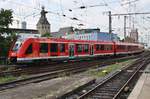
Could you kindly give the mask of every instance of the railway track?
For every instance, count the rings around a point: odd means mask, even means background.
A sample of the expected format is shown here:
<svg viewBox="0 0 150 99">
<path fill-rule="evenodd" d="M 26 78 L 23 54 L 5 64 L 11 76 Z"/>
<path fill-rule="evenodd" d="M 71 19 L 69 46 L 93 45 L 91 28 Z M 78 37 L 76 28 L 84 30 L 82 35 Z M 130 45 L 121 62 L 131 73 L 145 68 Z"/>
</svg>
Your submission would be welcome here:
<svg viewBox="0 0 150 99">
<path fill-rule="evenodd" d="M 7 89 L 12 88 L 19 86 L 24 85 L 31 83 L 35 83 L 47 80 L 58 77 L 66 75 L 68 75 L 79 72 L 84 71 L 85 71 L 85 68 L 77 67 L 75 68 L 71 68 L 57 71 L 46 73 L 30 77 L 25 79 L 13 81 L 11 82 L 0 84 L 0 91 Z"/>
<path fill-rule="evenodd" d="M 35 75 L 37 76 L 33 76 L 23 79 L 14 81 L 6 83 L 0 84 L 0 89 L 1 91 L 6 89 L 13 88 L 17 86 L 23 85 L 31 83 L 34 83 L 42 81 L 47 80 L 58 77 L 66 75 L 68 75 L 79 72 L 85 71 L 92 67 L 97 66 L 95 67 L 100 67 L 106 65 L 106 63 L 109 64 L 115 63 L 118 59 L 119 58 L 115 59 L 114 59 L 110 61 L 100 62 L 98 60 L 94 61 L 87 62 L 89 61 L 83 62 L 79 62 L 71 63 L 68 65 L 69 64 L 64 64 L 60 66 L 62 67 L 61 69 L 59 65 L 58 68 L 60 69 L 56 70 L 57 69 L 52 67 L 48 67 L 44 68 L 45 71 L 45 69 L 49 71 L 49 72 L 44 73 L 40 74 Z M 130 58 L 125 57 L 127 58 L 122 58 L 119 60 L 124 59 L 122 60 L 127 59 L 128 59 Z M 130 57 L 131 60 L 131 58 L 135 58 L 135 55 L 134 57 Z M 32 71 L 30 67 L 30 71 L 33 72 L 33 69 Z M 34 71 L 37 71 L 35 68 Z M 23 70 L 26 72 L 28 71 Z M 103 63 L 105 64 L 102 64 Z M 51 70 L 53 71 L 50 71 Z"/>
<path fill-rule="evenodd" d="M 35 76 L 27 77 L 29 78 L 14 81 L 6 83 L 0 84 L 0 91 L 7 89 L 12 88 L 23 85 L 31 83 L 41 82 L 42 81 L 47 80 L 58 77 L 72 74 L 80 72 L 85 71 L 94 66 L 99 64 L 101 62 L 97 61 L 92 62 L 94 61 L 90 62 L 86 62 L 80 63 L 81 62 L 70 64 L 68 67 L 68 64 L 66 68 L 64 65 L 65 68 L 49 72 L 40 74 Z M 112 62 L 108 63 L 108 60 L 107 62 L 108 64 L 112 64 L 112 63 L 116 62 L 117 59 L 114 59 Z M 104 67 L 104 64 L 102 64 L 99 66 L 103 65 Z M 126 58 L 121 58 L 124 59 L 128 59 Z M 106 66 L 106 63 L 105 64 Z"/>
<path fill-rule="evenodd" d="M 70 93 L 67 94 L 59 98 L 68 99 L 126 99 L 127 97 L 125 93 L 125 89 L 126 90 L 130 87 L 127 87 L 132 85 L 133 88 L 133 81 L 135 85 L 135 81 L 137 80 L 139 76 L 140 77 L 139 73 L 141 74 L 143 73 L 139 71 L 143 71 L 146 66 L 150 63 L 150 54 L 144 55 L 134 63 L 130 66 L 123 68 L 122 70 L 115 73 L 103 81 L 101 82 L 98 81 L 93 84 L 89 86 L 84 87 L 76 90 L 79 90 L 77 91 L 75 90 L 74 92 Z"/>
<path fill-rule="evenodd" d="M 8 69 L 9 67 L 13 69 L 12 70 L 8 70 L 2 71 L 0 73 L 0 77 L 6 76 L 9 75 L 17 76 L 24 75 L 28 75 L 37 74 L 41 73 L 54 71 L 61 70 L 68 68 L 71 68 L 75 66 L 84 66 L 92 64 L 91 67 L 98 66 L 96 65 L 101 66 L 103 66 L 107 65 L 112 64 L 119 61 L 129 59 L 137 58 L 140 56 L 138 55 L 136 56 L 124 57 L 111 59 L 110 61 L 110 59 L 106 60 L 107 59 L 96 60 L 90 61 L 92 60 L 88 61 L 83 61 L 75 62 L 56 64 L 49 64 L 45 65 L 33 66 L 34 65 L 29 66 L 25 66 L 21 67 L 17 66 L 10 67 L 9 65 Z"/>
</svg>

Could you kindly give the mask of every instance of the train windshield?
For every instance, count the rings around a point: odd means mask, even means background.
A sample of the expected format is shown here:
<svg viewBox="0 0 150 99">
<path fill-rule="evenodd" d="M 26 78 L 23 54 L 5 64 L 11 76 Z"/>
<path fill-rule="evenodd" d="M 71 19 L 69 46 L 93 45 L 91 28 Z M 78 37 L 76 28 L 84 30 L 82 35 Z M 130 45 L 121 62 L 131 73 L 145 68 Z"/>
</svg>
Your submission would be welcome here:
<svg viewBox="0 0 150 99">
<path fill-rule="evenodd" d="M 16 42 L 12 50 L 13 51 L 18 51 L 18 50 L 21 46 L 21 42 Z"/>
</svg>

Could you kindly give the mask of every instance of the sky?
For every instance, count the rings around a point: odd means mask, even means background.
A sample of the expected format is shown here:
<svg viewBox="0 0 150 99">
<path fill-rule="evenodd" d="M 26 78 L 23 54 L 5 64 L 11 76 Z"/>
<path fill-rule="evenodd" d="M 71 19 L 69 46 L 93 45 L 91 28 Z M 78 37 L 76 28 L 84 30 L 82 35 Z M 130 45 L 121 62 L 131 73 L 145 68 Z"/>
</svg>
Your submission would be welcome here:
<svg viewBox="0 0 150 99">
<path fill-rule="evenodd" d="M 60 29 L 58 28 L 72 26 L 76 28 L 100 28 L 101 31 L 105 31 L 108 32 L 108 21 L 109 23 L 108 16 L 108 11 L 112 11 L 112 14 L 117 14 L 133 12 L 133 13 L 138 12 L 150 12 L 150 0 L 0 0 L 0 8 L 8 9 L 12 9 L 14 18 L 13 19 L 13 25 L 9 27 L 17 28 L 21 28 L 21 22 L 26 21 L 27 23 L 27 28 L 30 29 L 36 29 L 36 25 L 39 19 L 40 15 L 41 7 L 44 6 L 46 11 L 48 11 L 47 15 L 47 18 L 51 25 L 51 30 L 52 32 L 57 31 Z M 144 34 L 149 32 L 149 29 L 150 15 L 134 15 L 129 18 L 128 16 L 127 19 L 127 28 L 129 27 L 133 27 L 133 21 L 134 23 L 134 27 L 138 28 L 139 32 L 140 35 L 144 35 Z M 123 37 L 124 21 L 124 16 L 113 16 L 112 19 L 112 26 L 113 32 L 118 34 L 118 36 Z M 80 9 L 81 5 L 87 7 L 84 9 Z M 73 17 L 80 19 L 77 21 L 78 20 L 73 20 L 70 18 L 75 18 Z M 128 1 L 131 1 L 130 6 L 129 5 Z M 78 25 L 83 23 L 83 26 Z M 127 29 L 128 32 L 131 29 Z M 68 10 L 71 9 L 71 11 Z"/>
</svg>

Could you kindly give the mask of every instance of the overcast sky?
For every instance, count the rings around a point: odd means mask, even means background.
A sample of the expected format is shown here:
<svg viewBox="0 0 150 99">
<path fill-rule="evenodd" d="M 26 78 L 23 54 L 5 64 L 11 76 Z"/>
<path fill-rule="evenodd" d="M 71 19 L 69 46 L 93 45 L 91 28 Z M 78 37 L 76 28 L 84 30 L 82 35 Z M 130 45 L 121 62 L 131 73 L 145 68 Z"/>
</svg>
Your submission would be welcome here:
<svg viewBox="0 0 150 99">
<path fill-rule="evenodd" d="M 114 14 L 126 13 L 130 11 L 131 12 L 150 12 L 150 0 L 4 0 L 0 0 L 0 8 L 8 9 L 12 9 L 13 11 L 14 20 L 13 25 L 14 28 L 21 27 L 21 22 L 26 20 L 27 24 L 27 28 L 32 29 L 36 29 L 36 25 L 39 19 L 40 15 L 41 7 L 45 5 L 45 10 L 50 11 L 47 15 L 48 21 L 50 22 L 51 26 L 51 31 L 58 31 L 60 27 L 72 26 L 78 28 L 100 28 L 102 32 L 103 31 L 108 31 L 108 16 L 107 12 L 110 11 Z M 137 15 L 131 17 L 131 26 L 133 26 L 132 22 L 134 21 L 135 25 L 134 26 L 139 29 L 140 35 L 148 31 L 150 19 L 149 18 L 150 15 Z M 112 17 L 112 24 L 114 32 L 118 34 L 119 36 L 123 36 L 123 25 L 124 25 L 123 21 L 124 17 L 123 16 L 120 16 L 116 17 Z M 79 19 L 79 21 L 69 19 L 74 17 Z M 129 10 L 129 6 L 126 2 L 131 1 L 131 5 Z M 85 6 L 88 8 L 84 9 L 80 9 L 81 6 Z M 127 27 L 129 27 L 129 17 L 127 20 Z M 85 26 L 80 26 L 77 24 L 82 24 Z M 66 14 L 66 17 L 61 16 Z M 69 11 L 70 8 L 73 11 Z M 135 1 L 134 4 L 132 1 Z M 135 17 L 134 19 L 133 21 L 133 17 Z M 19 23 L 19 25 L 16 24 Z"/>
</svg>

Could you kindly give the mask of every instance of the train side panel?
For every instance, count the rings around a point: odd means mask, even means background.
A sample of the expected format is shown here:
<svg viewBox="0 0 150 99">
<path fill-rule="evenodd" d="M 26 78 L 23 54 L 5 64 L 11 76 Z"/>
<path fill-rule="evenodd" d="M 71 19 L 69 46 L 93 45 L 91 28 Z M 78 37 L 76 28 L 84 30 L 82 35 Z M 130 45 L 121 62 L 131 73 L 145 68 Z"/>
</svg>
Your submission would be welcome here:
<svg viewBox="0 0 150 99">
<path fill-rule="evenodd" d="M 29 38 L 27 39 L 19 45 L 21 47 L 16 51 L 10 50 L 9 57 L 10 58 L 16 58 L 17 62 L 35 62 L 44 60 L 49 61 L 66 60 L 70 59 L 94 57 L 101 56 L 111 55 L 128 54 L 138 53 L 143 51 L 143 46 L 142 46 L 139 44 L 128 43 L 116 42 L 111 42 L 93 41 L 75 40 L 56 39 L 52 38 Z"/>
</svg>

